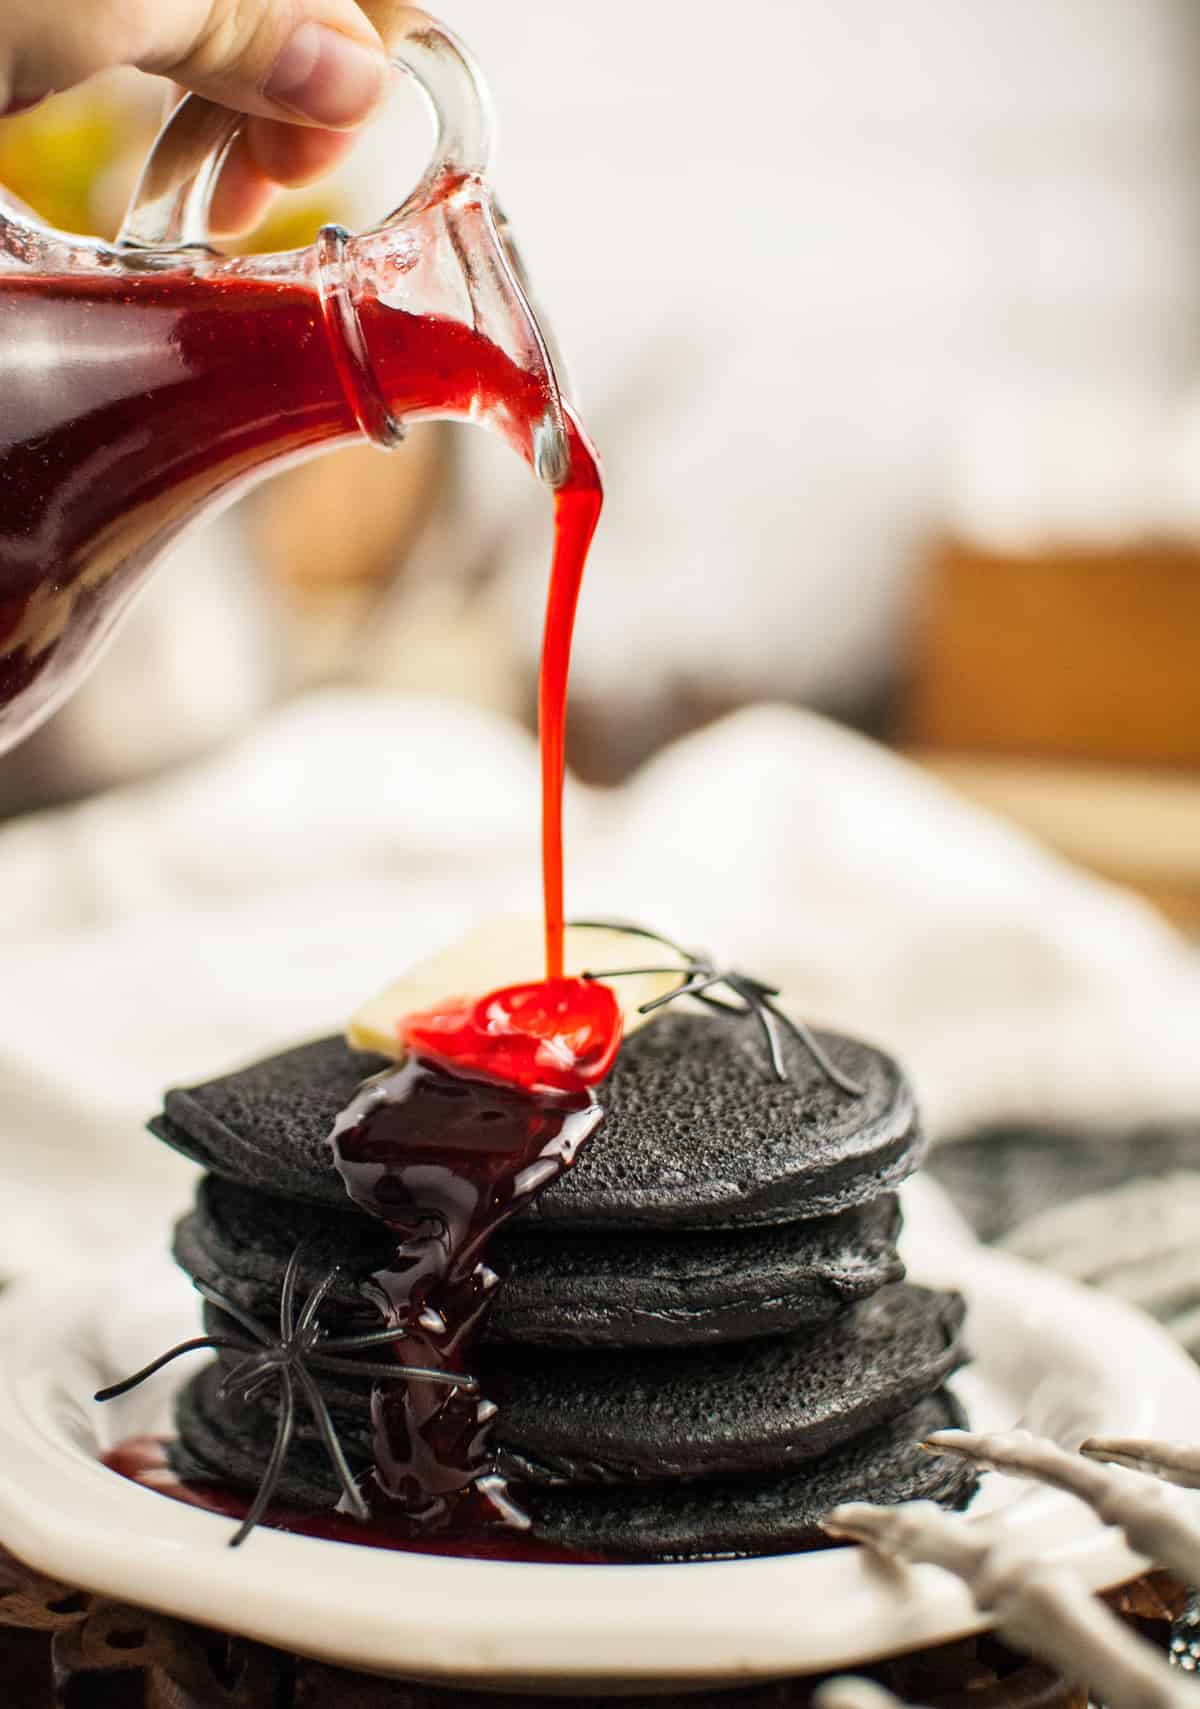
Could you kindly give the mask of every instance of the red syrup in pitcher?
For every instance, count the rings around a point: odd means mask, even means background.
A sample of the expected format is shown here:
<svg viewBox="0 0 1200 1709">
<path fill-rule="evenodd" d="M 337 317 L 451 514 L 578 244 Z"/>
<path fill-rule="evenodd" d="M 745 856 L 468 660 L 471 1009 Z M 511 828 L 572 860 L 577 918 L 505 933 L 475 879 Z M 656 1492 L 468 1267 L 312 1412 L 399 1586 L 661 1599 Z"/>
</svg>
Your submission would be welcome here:
<svg viewBox="0 0 1200 1709">
<path fill-rule="evenodd" d="M 497 346 L 463 324 L 437 316 L 410 314 L 368 294 L 354 304 L 356 353 L 314 282 L 197 271 L 106 274 L 100 269 L 63 276 L 3 275 L 0 290 L 0 751 L 37 723 L 72 686 L 171 538 L 213 499 L 233 496 L 267 467 L 360 434 L 359 420 L 384 412 L 398 420 L 436 416 L 488 419 L 528 458 L 534 424 L 546 415 L 545 387 Z M 555 538 L 539 700 L 543 787 L 543 854 L 548 976 L 562 972 L 563 901 L 561 805 L 567 672 L 580 580 L 602 501 L 600 474 L 587 439 L 568 411 L 569 469 L 555 496 Z"/>
</svg>

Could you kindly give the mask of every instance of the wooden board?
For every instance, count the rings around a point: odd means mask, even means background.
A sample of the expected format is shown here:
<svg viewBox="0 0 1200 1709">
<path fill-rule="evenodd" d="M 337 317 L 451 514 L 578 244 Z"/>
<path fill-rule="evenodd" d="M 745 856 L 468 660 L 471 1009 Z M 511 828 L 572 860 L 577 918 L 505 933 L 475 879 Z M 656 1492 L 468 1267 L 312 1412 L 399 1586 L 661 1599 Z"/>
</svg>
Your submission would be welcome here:
<svg viewBox="0 0 1200 1709">
<path fill-rule="evenodd" d="M 911 687 L 903 719 L 905 739 L 923 748 L 1149 766 L 1200 768 L 1200 549 L 1148 542 L 1112 551 L 1051 550 L 1018 558 L 999 555 L 960 542 L 944 541 L 931 554 L 920 599 L 911 657 Z"/>
</svg>

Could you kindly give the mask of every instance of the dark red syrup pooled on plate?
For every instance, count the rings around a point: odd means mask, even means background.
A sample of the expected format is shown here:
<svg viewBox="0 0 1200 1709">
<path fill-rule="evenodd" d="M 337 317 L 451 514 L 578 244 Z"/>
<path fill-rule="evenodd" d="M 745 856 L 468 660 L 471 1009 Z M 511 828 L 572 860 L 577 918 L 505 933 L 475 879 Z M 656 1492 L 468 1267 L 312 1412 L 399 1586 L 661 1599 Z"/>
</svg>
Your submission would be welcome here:
<svg viewBox="0 0 1200 1709">
<path fill-rule="evenodd" d="M 538 1538 L 527 1531 L 511 1527 L 457 1531 L 429 1531 L 418 1534 L 402 1515 L 392 1522 L 383 1510 L 366 1523 L 333 1509 L 317 1510 L 272 1504 L 263 1521 L 272 1529 L 320 1540 L 430 1555 L 512 1563 L 581 1565 L 612 1564 L 623 1557 L 584 1550 Z M 240 1523 L 251 1507 L 252 1496 L 216 1482 L 180 1478 L 170 1465 L 168 1439 L 147 1435 L 127 1438 L 101 1458 L 106 1467 L 125 1479 L 184 1504 Z"/>
</svg>

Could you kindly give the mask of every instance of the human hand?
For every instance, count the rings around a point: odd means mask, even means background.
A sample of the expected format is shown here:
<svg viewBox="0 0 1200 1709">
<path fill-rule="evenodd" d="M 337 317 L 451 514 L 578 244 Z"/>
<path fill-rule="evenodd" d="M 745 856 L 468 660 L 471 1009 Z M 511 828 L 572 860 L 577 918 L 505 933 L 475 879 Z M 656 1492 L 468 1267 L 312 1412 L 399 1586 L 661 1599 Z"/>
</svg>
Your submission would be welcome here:
<svg viewBox="0 0 1200 1709">
<path fill-rule="evenodd" d="M 232 151 L 214 198 L 210 224 L 217 233 L 243 230 L 256 222 L 277 186 L 307 183 L 330 169 L 351 145 L 347 131 L 368 115 L 383 90 L 386 65 L 381 39 L 355 0 L 0 0 L 0 115 L 20 111 L 103 70 L 123 65 L 162 75 L 223 104 L 251 115 Z"/>
</svg>

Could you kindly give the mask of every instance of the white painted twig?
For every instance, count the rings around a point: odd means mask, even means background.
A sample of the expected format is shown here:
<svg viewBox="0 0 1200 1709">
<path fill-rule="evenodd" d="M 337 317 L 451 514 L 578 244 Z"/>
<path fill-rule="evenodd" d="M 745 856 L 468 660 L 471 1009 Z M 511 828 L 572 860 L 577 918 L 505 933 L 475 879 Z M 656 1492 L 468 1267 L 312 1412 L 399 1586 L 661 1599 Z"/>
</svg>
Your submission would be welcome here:
<svg viewBox="0 0 1200 1709">
<path fill-rule="evenodd" d="M 844 1675 L 829 1679 L 816 1688 L 812 1697 L 813 1709 L 913 1709 L 899 1698 L 877 1682 L 860 1676 Z"/>
<path fill-rule="evenodd" d="M 1200 1450 L 1194 1446 L 1142 1439 L 1117 1439 L 1090 1437 L 1082 1444 L 1080 1452 L 1091 1460 L 1109 1463 L 1145 1473 L 1163 1481 L 1185 1488 L 1200 1488 Z"/>
<path fill-rule="evenodd" d="M 1200 1579 L 1200 1524 L 1169 1497 L 1159 1481 L 1095 1463 L 1099 1455 L 1086 1459 L 1023 1431 L 989 1435 L 958 1431 L 941 1431 L 928 1438 L 931 1449 L 963 1455 L 983 1467 L 1031 1478 L 1067 1492 L 1085 1501 L 1104 1522 L 1121 1528 L 1133 1549 L 1174 1572 L 1187 1583 Z M 1164 1445 L 1125 1445 L 1145 1448 Z"/>
<path fill-rule="evenodd" d="M 966 1584 L 980 1610 L 993 1615 L 1001 1635 L 1028 1653 L 1052 1663 L 1066 1678 L 1088 1685 L 1115 1709 L 1197 1709 L 1199 1700 L 1191 1683 L 1087 1593 L 1073 1573 L 1038 1560 L 1035 1546 L 1016 1546 L 1013 1538 L 985 1523 L 967 1524 L 927 1501 L 888 1508 L 856 1503 L 837 1508 L 823 1523 L 830 1534 L 862 1542 L 884 1554 L 907 1562 L 933 1564 L 953 1573 Z"/>
</svg>

